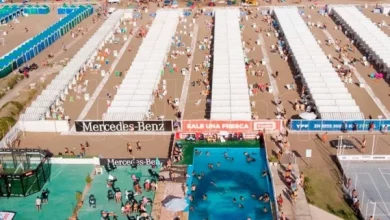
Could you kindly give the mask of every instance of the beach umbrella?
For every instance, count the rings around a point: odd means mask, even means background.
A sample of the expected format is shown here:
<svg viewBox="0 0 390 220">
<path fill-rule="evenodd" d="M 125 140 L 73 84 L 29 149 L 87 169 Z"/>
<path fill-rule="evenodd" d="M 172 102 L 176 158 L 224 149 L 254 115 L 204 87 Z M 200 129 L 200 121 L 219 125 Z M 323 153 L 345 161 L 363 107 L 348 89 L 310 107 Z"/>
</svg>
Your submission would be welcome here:
<svg viewBox="0 0 390 220">
<path fill-rule="evenodd" d="M 168 202 L 164 204 L 164 207 L 168 210 L 173 212 L 177 212 L 185 210 L 187 208 L 188 204 L 186 200 L 182 198 L 173 198 Z"/>
<path fill-rule="evenodd" d="M 317 115 L 313 113 L 304 112 L 300 114 L 299 113 L 300 118 L 307 120 L 313 120 L 317 118 Z"/>
</svg>

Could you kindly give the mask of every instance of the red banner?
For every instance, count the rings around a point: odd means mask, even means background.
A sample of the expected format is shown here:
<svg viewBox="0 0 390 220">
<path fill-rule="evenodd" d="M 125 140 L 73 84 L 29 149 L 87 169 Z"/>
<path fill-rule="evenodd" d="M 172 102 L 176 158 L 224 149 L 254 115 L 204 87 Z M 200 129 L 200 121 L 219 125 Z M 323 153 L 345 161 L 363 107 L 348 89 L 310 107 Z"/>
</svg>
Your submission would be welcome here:
<svg viewBox="0 0 390 220">
<path fill-rule="evenodd" d="M 242 120 L 234 121 L 212 120 L 182 120 L 181 129 L 182 132 L 217 132 L 221 131 L 234 132 L 240 132 L 245 133 L 261 131 L 265 130 L 268 131 L 277 131 L 281 129 L 281 120 L 258 120 L 250 121 Z"/>
</svg>

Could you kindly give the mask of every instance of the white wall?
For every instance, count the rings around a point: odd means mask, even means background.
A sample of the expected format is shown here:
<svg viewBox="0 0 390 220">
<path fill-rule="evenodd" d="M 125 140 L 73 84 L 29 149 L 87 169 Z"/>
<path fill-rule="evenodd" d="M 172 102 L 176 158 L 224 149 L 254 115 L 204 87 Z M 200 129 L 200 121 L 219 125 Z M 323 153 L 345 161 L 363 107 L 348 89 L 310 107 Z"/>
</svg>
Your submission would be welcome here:
<svg viewBox="0 0 390 220">
<path fill-rule="evenodd" d="M 56 157 L 52 157 L 50 160 L 52 164 L 90 164 L 99 165 L 100 163 L 100 161 L 98 157 L 90 158 L 68 158 Z"/>
<path fill-rule="evenodd" d="M 68 131 L 71 129 L 67 120 L 40 120 L 38 121 L 19 121 L 20 128 L 22 131 L 31 132 L 61 132 Z"/>
<path fill-rule="evenodd" d="M 17 139 L 18 135 L 21 130 L 20 129 L 20 125 L 18 121 L 8 132 L 3 138 L 0 143 L 0 148 L 8 148 L 8 144 L 10 144 Z"/>
</svg>

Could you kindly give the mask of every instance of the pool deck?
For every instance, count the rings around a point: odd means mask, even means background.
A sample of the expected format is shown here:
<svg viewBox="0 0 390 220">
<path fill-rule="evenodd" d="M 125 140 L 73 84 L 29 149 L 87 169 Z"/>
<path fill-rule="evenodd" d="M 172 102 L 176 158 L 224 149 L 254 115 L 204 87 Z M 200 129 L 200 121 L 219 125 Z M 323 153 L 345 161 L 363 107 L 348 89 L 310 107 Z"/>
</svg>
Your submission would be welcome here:
<svg viewBox="0 0 390 220">
<path fill-rule="evenodd" d="M 283 169 L 280 164 L 276 166 L 270 166 L 271 172 L 274 179 L 274 183 L 276 196 L 282 193 L 284 201 L 282 211 L 288 219 L 302 220 L 306 220 L 317 219 L 312 217 L 311 211 L 307 202 L 306 198 L 305 193 L 302 187 L 298 187 L 298 197 L 294 206 L 290 200 L 289 192 L 288 194 L 287 189 L 285 184 L 282 179 Z M 299 169 L 297 165 L 293 165 L 294 173 L 299 173 Z"/>
<path fill-rule="evenodd" d="M 160 171 L 160 175 L 164 176 L 166 180 L 158 183 L 158 188 L 155 195 L 152 212 L 151 214 L 154 219 L 172 219 L 177 216 L 179 216 L 181 220 L 188 220 L 188 212 L 181 212 L 177 213 L 173 212 L 167 210 L 163 207 L 161 202 L 168 196 L 184 197 L 183 187 L 182 186 L 185 179 L 185 167 L 179 166 L 172 166 L 172 170 L 175 174 L 175 182 L 169 181 L 169 172 L 166 170 Z"/>
<path fill-rule="evenodd" d="M 276 196 L 282 193 L 283 197 L 283 208 L 279 211 L 284 213 L 288 220 L 313 220 L 311 219 L 319 220 L 340 220 L 340 218 L 312 205 L 309 205 L 306 199 L 305 193 L 302 187 L 298 186 L 298 197 L 295 205 L 293 205 L 290 199 L 289 194 L 286 186 L 282 179 L 284 170 L 281 166 L 287 166 L 287 164 L 281 164 L 283 165 L 270 166 L 271 172 L 274 180 L 274 184 Z M 293 167 L 294 173 L 300 174 L 299 169 L 296 163 Z"/>
</svg>

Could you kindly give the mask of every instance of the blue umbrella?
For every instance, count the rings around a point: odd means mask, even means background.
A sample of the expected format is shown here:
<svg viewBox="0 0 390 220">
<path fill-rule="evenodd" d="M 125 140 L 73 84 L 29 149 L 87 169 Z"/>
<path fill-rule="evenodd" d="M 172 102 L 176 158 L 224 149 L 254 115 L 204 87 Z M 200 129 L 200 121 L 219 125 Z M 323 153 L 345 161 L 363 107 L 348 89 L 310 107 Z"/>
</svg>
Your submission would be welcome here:
<svg viewBox="0 0 390 220">
<path fill-rule="evenodd" d="M 186 200 L 181 198 L 175 198 L 164 204 L 164 207 L 168 210 L 173 212 L 177 212 L 185 210 L 187 208 L 188 204 Z"/>
</svg>

